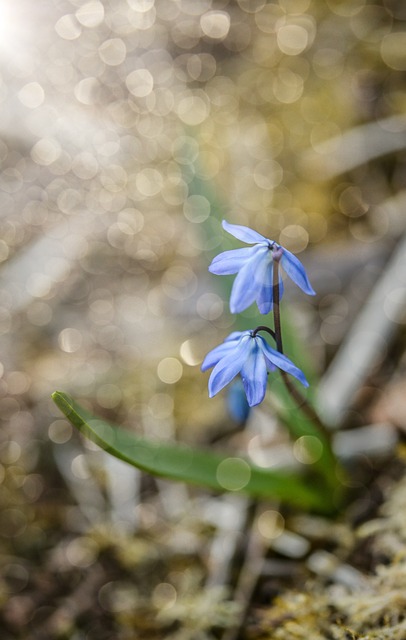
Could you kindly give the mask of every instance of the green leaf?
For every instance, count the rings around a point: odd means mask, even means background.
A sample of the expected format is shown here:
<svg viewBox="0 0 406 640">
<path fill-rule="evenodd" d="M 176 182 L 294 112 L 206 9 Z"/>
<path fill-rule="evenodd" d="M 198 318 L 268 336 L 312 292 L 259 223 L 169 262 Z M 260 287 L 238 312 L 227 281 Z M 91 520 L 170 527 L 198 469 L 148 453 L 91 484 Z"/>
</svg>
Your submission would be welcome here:
<svg viewBox="0 0 406 640">
<path fill-rule="evenodd" d="M 329 497 L 318 484 L 308 486 L 303 476 L 297 473 L 277 470 L 269 470 L 257 467 L 241 457 L 215 454 L 210 452 L 175 443 L 159 443 L 142 438 L 93 416 L 79 405 L 67 395 L 61 392 L 54 392 L 51 397 L 64 415 L 81 433 L 111 454 L 146 472 L 173 480 L 189 483 L 220 491 L 242 491 L 252 497 L 278 499 L 306 510 L 313 510 L 325 513 L 330 513 L 335 510 Z"/>
</svg>

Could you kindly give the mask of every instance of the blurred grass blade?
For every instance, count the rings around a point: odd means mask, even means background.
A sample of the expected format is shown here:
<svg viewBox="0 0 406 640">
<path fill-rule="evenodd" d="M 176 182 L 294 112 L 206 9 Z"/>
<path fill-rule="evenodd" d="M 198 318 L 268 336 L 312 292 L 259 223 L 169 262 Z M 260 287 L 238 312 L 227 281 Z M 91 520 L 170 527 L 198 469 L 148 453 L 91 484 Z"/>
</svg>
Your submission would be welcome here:
<svg viewBox="0 0 406 640">
<path fill-rule="evenodd" d="M 311 487 L 306 485 L 303 477 L 298 473 L 276 470 L 268 470 L 257 467 L 242 458 L 221 455 L 179 444 L 157 443 L 134 435 L 93 416 L 81 407 L 67 395 L 61 392 L 54 392 L 52 398 L 62 412 L 79 431 L 106 451 L 136 467 L 152 474 L 170 479 L 198 485 L 219 491 L 241 491 L 253 497 L 278 499 L 306 510 L 313 510 L 328 513 L 333 510 L 329 496 L 318 483 Z"/>
</svg>

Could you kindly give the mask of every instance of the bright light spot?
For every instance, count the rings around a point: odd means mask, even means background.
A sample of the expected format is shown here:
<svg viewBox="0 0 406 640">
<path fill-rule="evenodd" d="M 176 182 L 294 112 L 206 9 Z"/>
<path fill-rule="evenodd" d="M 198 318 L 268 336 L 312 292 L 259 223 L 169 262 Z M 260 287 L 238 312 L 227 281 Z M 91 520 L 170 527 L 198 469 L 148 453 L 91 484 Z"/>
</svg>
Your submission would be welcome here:
<svg viewBox="0 0 406 640">
<path fill-rule="evenodd" d="M 34 162 L 40 165 L 47 166 L 51 164 L 56 161 L 59 157 L 61 153 L 61 147 L 58 141 L 54 139 L 50 138 L 43 138 L 34 144 L 31 150 L 31 156 Z"/>
<path fill-rule="evenodd" d="M 51 441 L 58 444 L 63 444 L 69 441 L 72 435 L 72 429 L 71 425 L 64 420 L 60 419 L 53 422 L 49 427 L 48 431 L 48 435 Z"/>
<path fill-rule="evenodd" d="M 74 16 L 70 14 L 66 14 L 57 21 L 55 25 L 55 30 L 58 35 L 62 38 L 66 40 L 74 40 L 78 38 L 81 34 L 81 28 Z"/>
<path fill-rule="evenodd" d="M 183 372 L 183 367 L 179 360 L 172 357 L 168 357 L 160 361 L 157 368 L 157 374 L 161 381 L 167 384 L 173 384 L 177 382 L 181 377 Z"/>
<path fill-rule="evenodd" d="M 406 70 L 406 55 L 405 51 L 406 43 L 406 33 L 400 31 L 388 34 L 383 39 L 381 45 L 381 55 L 384 62 L 386 64 L 392 69 L 400 71 Z"/>
<path fill-rule="evenodd" d="M 304 250 L 307 246 L 309 241 L 309 235 L 307 231 L 300 225 L 287 225 L 282 231 L 279 237 L 279 241 L 282 246 L 286 246 L 286 248 L 295 253 L 299 253 Z"/>
<path fill-rule="evenodd" d="M 210 202 L 204 196 L 200 195 L 190 195 L 186 201 L 183 208 L 185 217 L 191 222 L 196 223 L 200 223 L 206 220 L 209 216 L 211 211 Z"/>
<path fill-rule="evenodd" d="M 145 97 L 151 93 L 153 89 L 154 84 L 154 80 L 152 74 L 146 69 L 136 69 L 130 73 L 127 77 L 125 81 L 128 89 L 133 96 L 138 97 Z"/>
<path fill-rule="evenodd" d="M 42 86 L 37 82 L 30 82 L 23 86 L 18 93 L 18 97 L 21 103 L 25 106 L 29 108 L 33 109 L 39 106 L 43 103 L 45 95 Z"/>
<path fill-rule="evenodd" d="M 312 464 L 319 460 L 322 455 L 323 451 L 323 446 L 321 442 L 317 437 L 313 436 L 302 436 L 294 443 L 293 450 L 294 455 L 298 461 L 304 464 Z"/>
<path fill-rule="evenodd" d="M 2 240 L 0 240 L 0 262 L 2 262 L 8 258 L 9 254 L 9 248 L 7 244 Z"/>
<path fill-rule="evenodd" d="M 92 105 L 95 99 L 96 93 L 100 85 L 98 79 L 93 77 L 85 78 L 78 82 L 74 89 L 74 94 L 77 100 L 83 104 L 88 105 Z"/>
<path fill-rule="evenodd" d="M 190 366 L 194 366 L 200 363 L 201 359 L 194 353 L 192 341 L 189 339 L 182 343 L 180 350 L 180 355 L 182 359 L 186 364 Z"/>
<path fill-rule="evenodd" d="M 98 163 L 93 154 L 86 151 L 80 153 L 75 156 L 72 162 L 72 171 L 75 175 L 83 180 L 87 180 L 95 177 L 99 169 Z"/>
<path fill-rule="evenodd" d="M 108 409 L 112 409 L 118 406 L 122 400 L 122 394 L 121 390 L 117 385 L 111 384 L 103 384 L 98 390 L 96 394 L 97 399 L 99 404 L 103 407 Z"/>
<path fill-rule="evenodd" d="M 197 301 L 196 306 L 196 310 L 199 316 L 206 320 L 212 321 L 218 318 L 222 315 L 224 308 L 224 304 L 220 297 L 216 294 L 212 293 L 206 293 L 201 295 Z"/>
<path fill-rule="evenodd" d="M 105 41 L 98 49 L 99 55 L 103 62 L 110 66 L 116 66 L 120 64 L 125 60 L 127 51 L 126 46 L 123 40 L 119 38 L 114 38 Z"/>
<path fill-rule="evenodd" d="M 188 125 L 197 125 L 202 123 L 209 115 L 209 106 L 202 97 L 189 95 L 184 97 L 180 100 L 177 108 L 177 112 L 182 122 Z"/>
<path fill-rule="evenodd" d="M 401 324 L 406 324 L 406 314 L 405 310 L 406 304 L 406 287 L 401 287 L 393 290 L 389 292 L 384 301 L 384 311 L 386 316 L 392 321 Z"/>
<path fill-rule="evenodd" d="M 93 0 L 81 6 L 76 12 L 76 17 L 79 22 L 84 26 L 90 28 L 98 26 L 103 22 L 104 18 L 104 8 L 101 2 L 97 0 Z"/>
<path fill-rule="evenodd" d="M 239 458 L 227 458 L 221 462 L 218 466 L 216 475 L 218 483 L 225 489 L 229 491 L 238 491 L 245 487 L 249 482 L 251 475 L 251 470 L 247 462 Z"/>
<path fill-rule="evenodd" d="M 66 328 L 61 331 L 58 337 L 58 343 L 62 351 L 68 353 L 72 353 L 77 351 L 81 348 L 82 344 L 82 336 L 80 332 L 76 329 L 72 328 Z"/>
<path fill-rule="evenodd" d="M 32 273 L 28 278 L 25 286 L 26 290 L 30 296 L 38 298 L 44 297 L 50 292 L 51 286 L 51 281 L 50 277 L 45 274 L 37 273 Z"/>
<path fill-rule="evenodd" d="M 286 25 L 280 28 L 277 33 L 277 41 L 280 50 L 287 55 L 297 55 L 303 52 L 307 47 L 309 38 L 307 30 L 303 26 L 291 24 L 293 25 Z"/>
<path fill-rule="evenodd" d="M 127 0 L 128 5 L 134 10 L 138 12 L 139 13 L 144 13 L 150 10 L 154 7 L 154 1 L 156 0 Z"/>
<path fill-rule="evenodd" d="M 91 565 L 95 561 L 98 551 L 97 544 L 89 538 L 82 537 L 72 540 L 68 545 L 66 549 L 66 555 L 67 559 L 73 567 L 85 568 Z"/>
<path fill-rule="evenodd" d="M 204 34 L 210 38 L 220 40 L 225 38 L 228 34 L 230 27 L 230 17 L 228 13 L 222 11 L 212 10 L 214 11 L 209 11 L 203 15 L 200 20 L 200 25 Z"/>
<path fill-rule="evenodd" d="M 80 480 L 87 480 L 90 478 L 91 474 L 90 474 L 85 454 L 79 454 L 72 460 L 71 465 L 71 470 L 74 477 Z"/>
<path fill-rule="evenodd" d="M 151 167 L 146 167 L 146 168 L 138 172 L 135 178 L 135 185 L 138 190 L 143 196 L 150 197 L 155 195 L 159 193 L 162 187 L 163 183 L 162 176 L 158 170 Z"/>
<path fill-rule="evenodd" d="M 264 538 L 269 539 L 274 539 L 278 537 L 282 533 L 284 529 L 285 523 L 283 516 L 278 512 L 274 510 L 267 510 L 262 513 L 258 518 L 257 524 L 259 532 Z"/>
<path fill-rule="evenodd" d="M 152 603 L 157 609 L 164 610 L 171 608 L 175 604 L 177 597 L 177 591 L 171 584 L 167 583 L 159 583 L 155 588 L 152 595 Z"/>
<path fill-rule="evenodd" d="M 14 464 L 18 461 L 20 457 L 22 452 L 21 447 L 18 443 L 14 441 L 10 441 L 3 449 L 2 454 L 2 463 L 9 465 Z"/>
<path fill-rule="evenodd" d="M 7 377 L 8 392 L 13 395 L 19 395 L 25 393 L 29 390 L 31 384 L 31 380 L 29 376 L 25 373 L 21 371 L 11 371 Z"/>
</svg>

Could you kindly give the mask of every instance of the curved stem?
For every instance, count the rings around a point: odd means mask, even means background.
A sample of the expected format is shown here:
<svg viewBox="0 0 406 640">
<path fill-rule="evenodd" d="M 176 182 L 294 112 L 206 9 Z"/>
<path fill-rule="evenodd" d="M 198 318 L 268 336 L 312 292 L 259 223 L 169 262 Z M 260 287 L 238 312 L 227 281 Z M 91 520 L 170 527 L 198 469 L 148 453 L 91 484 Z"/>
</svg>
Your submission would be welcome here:
<svg viewBox="0 0 406 640">
<path fill-rule="evenodd" d="M 274 331 L 268 327 L 264 325 L 259 325 L 261 326 L 256 327 L 254 331 L 252 332 L 252 336 L 255 337 L 258 332 L 261 331 L 265 331 L 271 335 L 276 342 L 276 335 Z"/>
</svg>

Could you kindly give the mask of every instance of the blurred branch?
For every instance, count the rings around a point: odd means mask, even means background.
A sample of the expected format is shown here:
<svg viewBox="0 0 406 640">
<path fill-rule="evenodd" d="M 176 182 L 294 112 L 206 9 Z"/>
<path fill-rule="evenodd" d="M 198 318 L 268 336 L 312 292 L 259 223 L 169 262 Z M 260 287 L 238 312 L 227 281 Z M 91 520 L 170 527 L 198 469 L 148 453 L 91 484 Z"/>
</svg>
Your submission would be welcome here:
<svg viewBox="0 0 406 640">
<path fill-rule="evenodd" d="M 363 383 L 374 365 L 384 354 L 405 313 L 406 303 L 406 234 L 402 239 L 385 269 L 344 340 L 328 371 L 320 383 L 318 397 L 318 406 L 323 417 L 333 426 L 338 426 L 342 420 L 357 391 Z"/>
<path fill-rule="evenodd" d="M 300 161 L 303 170 L 320 180 L 325 180 L 340 175 L 381 156 L 406 148 L 406 118 L 402 116 L 393 116 L 388 118 L 355 127 L 338 136 L 329 139 L 319 145 L 316 152 L 314 149 L 306 151 Z"/>
</svg>

